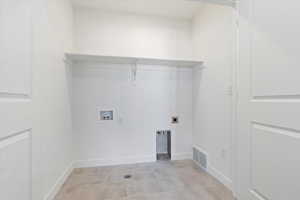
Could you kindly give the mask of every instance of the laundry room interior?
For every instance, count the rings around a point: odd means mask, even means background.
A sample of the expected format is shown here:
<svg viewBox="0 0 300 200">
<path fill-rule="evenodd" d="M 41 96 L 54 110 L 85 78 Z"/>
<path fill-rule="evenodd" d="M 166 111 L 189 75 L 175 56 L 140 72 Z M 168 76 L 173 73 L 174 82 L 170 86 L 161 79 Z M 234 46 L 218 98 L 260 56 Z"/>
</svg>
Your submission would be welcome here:
<svg viewBox="0 0 300 200">
<path fill-rule="evenodd" d="M 299 140 L 300 94 L 299 42 L 300 27 L 298 23 L 300 3 L 295 1 L 223 0 L 0 0 L 0 200 L 138 200 L 160 199 L 165 200 L 299 200 L 299 175 L 300 160 L 297 155 L 300 150 Z"/>
</svg>

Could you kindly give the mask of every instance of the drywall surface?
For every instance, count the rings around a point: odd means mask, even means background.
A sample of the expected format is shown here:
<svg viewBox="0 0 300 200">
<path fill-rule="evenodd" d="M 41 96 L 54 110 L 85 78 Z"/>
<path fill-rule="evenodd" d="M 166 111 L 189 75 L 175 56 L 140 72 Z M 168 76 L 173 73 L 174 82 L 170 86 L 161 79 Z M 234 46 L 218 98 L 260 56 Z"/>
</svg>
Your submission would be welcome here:
<svg viewBox="0 0 300 200">
<path fill-rule="evenodd" d="M 192 94 L 193 82 L 192 69 L 177 69 L 173 67 L 159 66 L 138 66 L 135 82 L 131 72 L 132 66 L 126 65 L 119 65 L 92 63 L 76 63 L 73 68 L 73 128 L 75 140 L 77 166 L 84 167 L 88 166 L 118 164 L 152 161 L 156 160 L 156 130 L 172 130 L 172 151 L 173 159 L 178 159 L 191 158 L 192 142 Z M 100 121 L 97 113 L 101 110 L 114 110 L 114 121 Z M 179 116 L 179 124 L 171 124 L 171 116 Z"/>
<path fill-rule="evenodd" d="M 73 159 L 72 152 L 71 114 L 69 97 L 69 84 L 70 82 L 68 68 L 64 62 L 64 52 L 69 51 L 72 47 L 72 8 L 68 0 L 33 0 L 33 68 L 32 72 L 33 78 L 32 84 L 33 90 L 32 94 L 33 104 L 33 119 L 32 142 L 32 147 L 33 169 L 32 168 L 33 185 L 32 189 L 33 193 L 33 200 L 51 199 L 51 195 L 55 192 L 55 184 L 59 183 L 60 178 L 70 165 Z"/>
<path fill-rule="evenodd" d="M 231 188 L 232 180 L 232 129 L 231 125 L 232 121 L 232 96 L 231 92 L 232 80 L 232 70 L 235 64 L 234 52 L 235 46 L 235 33 L 236 29 L 234 23 L 234 8 L 220 5 L 206 4 L 199 15 L 195 17 L 193 34 L 194 42 L 194 47 L 195 56 L 201 57 L 205 62 L 205 69 L 201 71 L 195 69 L 194 78 L 194 100 L 193 104 L 194 108 L 194 144 L 208 153 L 209 166 L 209 170 L 223 182 Z"/>
<path fill-rule="evenodd" d="M 142 15 L 138 15 L 119 12 L 106 12 L 99 9 L 81 8 L 75 8 L 74 15 L 74 49 L 76 53 L 94 54 L 120 56 L 146 57 L 178 59 L 187 59 L 192 57 L 192 42 L 191 21 L 189 20 Z"/>
</svg>

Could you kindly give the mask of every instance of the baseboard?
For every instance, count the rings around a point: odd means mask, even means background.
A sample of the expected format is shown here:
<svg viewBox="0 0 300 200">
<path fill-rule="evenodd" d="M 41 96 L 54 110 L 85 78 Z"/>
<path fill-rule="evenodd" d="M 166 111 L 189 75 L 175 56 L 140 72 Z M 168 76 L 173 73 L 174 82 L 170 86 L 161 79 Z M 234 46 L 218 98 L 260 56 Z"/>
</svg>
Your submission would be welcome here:
<svg viewBox="0 0 300 200">
<path fill-rule="evenodd" d="M 50 191 L 46 196 L 45 194 L 44 200 L 54 200 L 55 197 L 58 193 L 62 186 L 65 182 L 72 172 L 74 168 L 73 163 L 71 164 L 70 164 L 62 174 L 57 180 L 55 184 L 53 186 Z"/>
<path fill-rule="evenodd" d="M 233 191 L 233 181 L 222 173 L 210 165 L 208 165 L 208 169 L 206 171 L 211 175 L 221 182 L 223 184 L 229 189 L 232 191 Z"/>
<path fill-rule="evenodd" d="M 102 166 L 109 166 L 126 164 L 145 163 L 150 162 L 154 162 L 156 161 L 156 157 L 152 155 L 151 156 L 137 157 L 127 157 L 111 159 L 95 159 L 79 160 L 74 162 L 74 168 L 84 168 Z"/>
<path fill-rule="evenodd" d="M 187 153 L 183 153 L 173 154 L 172 156 L 172 160 L 181 160 L 192 159 L 192 153 L 190 152 L 185 152 Z"/>
<path fill-rule="evenodd" d="M 233 183 L 231 179 L 230 179 L 226 176 L 214 168 L 210 166 L 209 165 L 207 169 L 204 168 L 196 162 L 194 161 L 195 164 L 200 168 L 205 171 L 212 176 L 222 183 L 224 185 L 233 192 Z"/>
<path fill-rule="evenodd" d="M 232 191 L 233 191 L 233 181 L 221 172 L 212 166 L 209 161 L 209 156 L 205 150 L 198 146 L 194 145 L 194 149 L 195 148 L 204 153 L 207 155 L 207 168 L 203 168 L 201 165 L 194 161 L 197 165 L 198 166 L 205 171 L 215 178 L 223 184 L 229 189 Z"/>
</svg>

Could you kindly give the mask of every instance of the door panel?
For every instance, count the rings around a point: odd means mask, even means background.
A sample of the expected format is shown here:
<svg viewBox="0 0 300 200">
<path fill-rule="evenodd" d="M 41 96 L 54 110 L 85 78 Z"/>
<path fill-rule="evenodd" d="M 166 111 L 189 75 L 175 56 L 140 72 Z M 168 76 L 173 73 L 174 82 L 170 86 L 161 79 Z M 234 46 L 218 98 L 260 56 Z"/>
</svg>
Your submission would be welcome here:
<svg viewBox="0 0 300 200">
<path fill-rule="evenodd" d="M 0 199 L 13 200 L 31 200 L 31 135 L 32 123 L 31 108 L 32 104 L 31 97 L 31 76 L 32 36 L 31 32 L 32 28 L 31 19 L 31 0 L 1 0 L 0 3 L 0 91 L 0 189 Z"/>
<path fill-rule="evenodd" d="M 300 167 L 299 157 L 297 152 L 300 152 L 300 133 L 282 128 L 258 124 L 253 124 L 252 135 L 252 189 L 260 194 L 264 195 L 267 199 L 278 200 L 287 199 L 288 196 L 295 197 L 299 196 L 299 183 L 300 175 L 299 171 Z"/>
<path fill-rule="evenodd" d="M 299 18 L 299 4 L 292 0 L 290 0 L 283 2 L 279 1 L 263 0 L 252 0 L 252 20 L 252 52 L 252 74 L 253 96 L 275 96 L 300 95 L 300 81 L 299 76 L 300 72 L 299 61 L 299 57 L 300 47 L 299 42 L 294 41 L 299 38 L 300 33 L 299 22 L 297 22 Z"/>
<path fill-rule="evenodd" d="M 31 200 L 31 161 L 30 132 L 26 132 L 20 133 L 5 140 L 0 140 L 0 162 L 1 164 L 0 169 L 0 173 L 1 199 L 12 200 L 22 199 Z"/>
<path fill-rule="evenodd" d="M 31 129 L 32 124 L 31 123 L 31 100 L 29 99 L 17 98 L 11 98 L 1 97 L 1 93 L 0 96 L 0 111 L 1 109 L 0 116 L 1 122 L 0 131 L 0 140 L 2 139 L 1 138 L 5 138 Z"/>
<path fill-rule="evenodd" d="M 31 51 L 31 32 L 30 5 L 28 0 L 0 0 L 0 53 L 0 93 L 5 94 L 8 96 L 16 95 L 17 96 L 27 96 L 30 92 L 30 87 L 31 83 L 30 79 Z"/>
<path fill-rule="evenodd" d="M 238 181 L 238 197 L 242 200 L 298 200 L 300 196 L 299 190 L 300 186 L 300 175 L 299 171 L 300 165 L 300 122 L 300 64 L 299 60 L 300 54 L 299 38 L 300 30 L 300 21 L 295 19 L 300 19 L 300 5 L 298 1 L 289 0 L 284 2 L 268 0 L 244 0 L 239 2 L 240 26 L 238 84 L 239 91 L 238 110 Z"/>
<path fill-rule="evenodd" d="M 252 109 L 250 110 L 253 122 L 272 125 L 280 127 L 284 127 L 289 129 L 300 130 L 300 126 L 299 119 L 300 108 L 299 105 L 300 101 L 296 100 L 284 99 L 277 100 L 279 99 L 270 99 L 268 100 L 253 100 L 251 101 L 252 107 Z"/>
</svg>

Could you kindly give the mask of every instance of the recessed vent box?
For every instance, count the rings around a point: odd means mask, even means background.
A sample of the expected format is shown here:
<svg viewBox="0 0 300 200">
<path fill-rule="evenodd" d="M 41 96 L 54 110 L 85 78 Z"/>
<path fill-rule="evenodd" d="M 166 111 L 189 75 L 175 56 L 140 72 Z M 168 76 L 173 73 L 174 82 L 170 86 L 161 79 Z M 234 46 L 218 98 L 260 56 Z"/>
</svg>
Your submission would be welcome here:
<svg viewBox="0 0 300 200">
<path fill-rule="evenodd" d="M 99 113 L 99 119 L 105 121 L 113 120 L 114 118 L 114 114 L 113 110 L 100 110 Z"/>
</svg>

